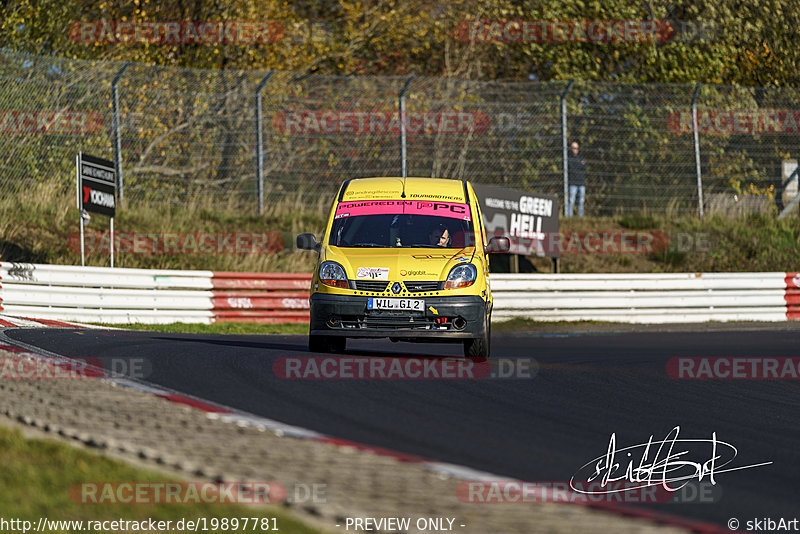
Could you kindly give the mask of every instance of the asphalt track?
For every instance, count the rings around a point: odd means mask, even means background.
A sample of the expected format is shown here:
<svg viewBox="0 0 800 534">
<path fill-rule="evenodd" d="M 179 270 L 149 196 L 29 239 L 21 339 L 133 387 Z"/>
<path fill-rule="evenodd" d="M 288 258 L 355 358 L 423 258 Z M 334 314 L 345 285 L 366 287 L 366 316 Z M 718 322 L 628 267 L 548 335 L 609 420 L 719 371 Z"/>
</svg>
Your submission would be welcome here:
<svg viewBox="0 0 800 534">
<path fill-rule="evenodd" d="M 663 512 L 725 525 L 732 516 L 744 523 L 755 518 L 800 518 L 800 380 L 677 380 L 667 376 L 667 360 L 680 356 L 727 357 L 783 357 L 799 355 L 800 329 L 692 332 L 657 332 L 606 334 L 564 334 L 494 335 L 493 356 L 513 363 L 531 378 L 462 380 L 287 380 L 275 377 L 272 365 L 277 358 L 307 356 L 305 335 L 226 336 L 120 331 L 55 329 L 6 330 L 8 337 L 70 357 L 145 359 L 147 381 L 248 412 L 342 438 L 529 481 L 568 481 L 584 464 L 606 453 L 611 433 L 616 433 L 617 449 L 664 438 L 673 427 L 680 426 L 680 438 L 711 439 L 712 434 L 738 448 L 738 456 L 731 465 L 740 466 L 772 461 L 773 465 L 716 474 L 715 503 L 642 505 Z M 392 343 L 381 340 L 349 340 L 348 355 L 414 357 L 435 355 L 461 358 L 459 345 Z M 710 446 L 705 451 L 685 460 L 708 461 Z M 622 452 L 616 460 L 627 465 Z"/>
</svg>

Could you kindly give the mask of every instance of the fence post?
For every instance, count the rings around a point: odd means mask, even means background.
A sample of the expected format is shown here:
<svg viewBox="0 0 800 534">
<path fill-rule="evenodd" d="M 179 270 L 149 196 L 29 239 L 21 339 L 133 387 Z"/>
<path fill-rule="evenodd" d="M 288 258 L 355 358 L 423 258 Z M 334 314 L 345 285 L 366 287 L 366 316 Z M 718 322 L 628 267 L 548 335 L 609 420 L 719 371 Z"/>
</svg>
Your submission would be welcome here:
<svg viewBox="0 0 800 534">
<path fill-rule="evenodd" d="M 561 119 L 562 141 L 562 165 L 563 169 L 564 215 L 565 217 L 569 217 L 568 208 L 569 189 L 568 184 L 568 151 L 567 128 L 567 116 L 566 99 L 569 92 L 574 84 L 574 80 L 570 80 L 567 86 L 561 94 L 560 97 Z"/>
<path fill-rule="evenodd" d="M 127 68 L 130 66 L 131 62 L 125 62 L 113 79 L 111 88 L 112 104 L 112 127 L 114 147 L 114 158 L 117 183 L 118 199 L 120 207 L 124 207 L 124 186 L 122 168 L 119 112 L 118 93 L 118 84 Z"/>
<path fill-rule="evenodd" d="M 405 108 L 405 97 L 407 92 L 414 77 L 412 74 L 406 81 L 398 96 L 399 98 L 399 112 L 401 155 L 401 164 L 402 176 L 404 179 L 407 175 L 407 166 L 406 157 L 407 153 L 406 142 L 406 131 Z"/>
<path fill-rule="evenodd" d="M 262 91 L 274 73 L 274 70 L 270 70 L 259 83 L 256 88 L 255 93 L 256 119 L 255 123 L 256 131 L 256 144 L 255 148 L 256 168 L 256 173 L 258 200 L 258 211 L 259 215 L 263 214 L 264 206 L 263 160 L 264 159 L 263 148 L 263 140 Z"/>
<path fill-rule="evenodd" d="M 697 113 L 697 102 L 702 84 L 697 82 L 691 104 L 692 114 L 692 125 L 694 141 L 694 146 L 698 197 L 699 209 L 699 216 L 702 220 L 704 214 L 702 180 L 699 141 L 699 133 Z"/>
</svg>

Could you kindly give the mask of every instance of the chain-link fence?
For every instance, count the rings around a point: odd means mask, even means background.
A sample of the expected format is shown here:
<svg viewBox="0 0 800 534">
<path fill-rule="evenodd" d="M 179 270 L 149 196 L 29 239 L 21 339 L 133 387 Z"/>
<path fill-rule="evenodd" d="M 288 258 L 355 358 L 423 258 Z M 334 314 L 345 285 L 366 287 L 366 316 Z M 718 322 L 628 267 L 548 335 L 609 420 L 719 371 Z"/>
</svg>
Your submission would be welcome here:
<svg viewBox="0 0 800 534">
<path fill-rule="evenodd" d="M 145 202 L 179 204 L 200 200 L 253 210 L 285 199 L 312 202 L 329 197 L 341 181 L 352 177 L 409 175 L 457 178 L 557 195 L 564 200 L 566 142 L 578 139 L 587 167 L 586 214 L 597 215 L 645 211 L 676 214 L 729 211 L 736 199 L 747 197 L 768 210 L 782 201 L 781 161 L 800 154 L 799 90 L 684 84 L 661 85 L 555 81 L 511 83 L 462 81 L 452 79 L 362 76 L 339 77 L 256 71 L 216 71 L 60 59 L 0 51 L 0 152 L 2 159 L 0 191 L 8 195 L 40 181 L 64 188 L 74 187 L 74 157 L 80 151 L 119 161 L 122 206 Z"/>
</svg>

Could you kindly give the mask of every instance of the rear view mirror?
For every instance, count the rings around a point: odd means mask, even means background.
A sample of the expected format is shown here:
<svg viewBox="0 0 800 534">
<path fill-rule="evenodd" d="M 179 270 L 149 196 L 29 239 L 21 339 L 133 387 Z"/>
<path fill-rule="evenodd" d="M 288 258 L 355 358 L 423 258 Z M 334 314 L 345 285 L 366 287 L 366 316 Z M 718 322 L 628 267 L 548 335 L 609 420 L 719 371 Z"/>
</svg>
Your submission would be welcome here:
<svg viewBox="0 0 800 534">
<path fill-rule="evenodd" d="M 492 237 L 485 248 L 485 253 L 507 253 L 510 249 L 510 239 L 504 235 L 499 237 Z"/>
<path fill-rule="evenodd" d="M 318 243 L 315 238 L 315 235 L 310 233 L 299 234 L 296 238 L 296 244 L 298 249 L 305 250 L 317 250 L 321 247 L 321 243 Z"/>
</svg>

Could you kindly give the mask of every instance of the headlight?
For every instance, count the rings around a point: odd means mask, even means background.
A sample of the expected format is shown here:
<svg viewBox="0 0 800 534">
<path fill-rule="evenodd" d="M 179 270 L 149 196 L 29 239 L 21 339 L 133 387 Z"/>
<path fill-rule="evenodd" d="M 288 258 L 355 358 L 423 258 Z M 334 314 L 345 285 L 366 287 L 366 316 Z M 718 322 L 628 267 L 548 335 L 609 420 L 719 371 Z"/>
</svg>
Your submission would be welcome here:
<svg viewBox="0 0 800 534">
<path fill-rule="evenodd" d="M 471 285 L 475 282 L 477 275 L 477 268 L 472 264 L 461 264 L 452 268 L 446 280 L 445 289 L 454 289 L 467 287 Z"/>
<path fill-rule="evenodd" d="M 324 261 L 320 267 L 320 281 L 324 284 L 333 287 L 343 288 L 347 289 L 349 286 L 344 268 L 338 263 L 330 261 Z"/>
</svg>

